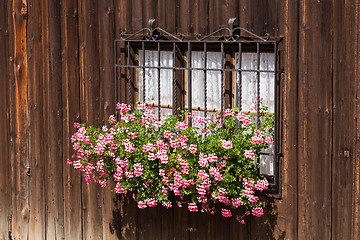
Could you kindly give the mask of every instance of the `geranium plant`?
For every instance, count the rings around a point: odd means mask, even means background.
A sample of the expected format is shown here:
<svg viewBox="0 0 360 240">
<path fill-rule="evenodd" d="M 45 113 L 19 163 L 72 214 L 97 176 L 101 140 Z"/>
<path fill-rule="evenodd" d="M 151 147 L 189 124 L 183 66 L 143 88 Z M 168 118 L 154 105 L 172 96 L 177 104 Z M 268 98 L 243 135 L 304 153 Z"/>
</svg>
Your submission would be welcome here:
<svg viewBox="0 0 360 240">
<path fill-rule="evenodd" d="M 108 125 L 101 128 L 74 123 L 76 130 L 71 139 L 76 154 L 66 162 L 82 171 L 87 183 L 95 182 L 104 187 L 111 181 L 115 181 L 116 185 L 114 192 L 121 194 L 130 193 L 140 209 L 161 205 L 166 208 L 186 206 L 191 213 L 199 211 L 214 214 L 216 205 L 221 205 L 221 214 L 225 217 L 235 216 L 239 222 L 245 223 L 245 216 L 252 215 L 259 217 L 263 214 L 262 204 L 259 200 L 257 193 L 267 188 L 268 184 L 267 180 L 259 177 L 258 171 L 259 165 L 256 160 L 260 151 L 269 147 L 273 140 L 273 115 L 267 112 L 267 107 L 261 105 L 260 114 L 260 125 L 253 120 L 259 117 L 254 114 L 240 112 L 236 109 L 228 109 L 224 112 L 222 121 L 219 113 L 215 113 L 206 118 L 184 112 L 180 115 L 163 115 L 159 121 L 155 114 L 156 110 L 148 104 L 137 104 L 134 109 L 127 105 L 118 103 L 117 107 L 118 121 L 114 115 L 110 116 Z M 189 121 L 193 122 L 190 128 Z"/>
</svg>

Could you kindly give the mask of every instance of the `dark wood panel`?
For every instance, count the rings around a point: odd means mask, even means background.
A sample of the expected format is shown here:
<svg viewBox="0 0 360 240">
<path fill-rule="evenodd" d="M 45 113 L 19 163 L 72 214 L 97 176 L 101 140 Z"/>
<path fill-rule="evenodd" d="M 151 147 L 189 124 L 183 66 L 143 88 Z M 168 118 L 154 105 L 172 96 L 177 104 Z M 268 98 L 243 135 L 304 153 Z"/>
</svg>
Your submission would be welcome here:
<svg viewBox="0 0 360 240">
<path fill-rule="evenodd" d="M 349 156 L 345 156 L 345 151 L 352 152 L 353 148 L 352 146 L 354 137 L 354 116 L 348 113 L 354 113 L 355 100 L 354 76 L 353 66 L 348 63 L 356 59 L 354 53 L 353 34 L 351 30 L 355 17 L 355 2 L 345 2 L 333 1 L 333 57 L 333 110 L 332 163 L 332 210 L 331 214 L 332 220 L 332 231 L 331 235 L 333 239 L 355 239 L 351 237 L 352 206 L 352 192 L 353 188 L 352 179 L 352 161 L 353 155 Z"/>
<path fill-rule="evenodd" d="M 332 24 L 329 20 L 332 16 L 332 6 L 331 2 L 317 2 L 305 0 L 300 2 L 299 19 L 299 86 L 298 90 L 299 98 L 298 102 L 299 106 L 299 116 L 298 137 L 299 137 L 298 156 L 298 239 L 327 239 L 331 238 L 331 232 L 329 231 L 331 224 L 331 170 L 332 104 L 332 80 L 331 57 L 332 49 L 331 30 Z"/>
<path fill-rule="evenodd" d="M 98 5 L 98 1 L 81 1 L 78 3 L 79 13 L 79 26 L 80 66 L 80 78 L 81 88 L 80 86 L 81 121 L 98 127 L 101 126 L 101 122 L 100 115 L 102 115 L 100 100 L 100 91 L 101 87 L 99 74 L 100 68 L 99 69 L 100 63 L 98 47 L 99 47 L 99 29 L 98 16 L 99 12 Z M 101 186 L 95 183 L 88 185 L 83 181 L 82 192 L 83 216 L 83 238 L 88 239 L 103 239 L 103 219 L 102 215 L 103 199 Z"/>
<path fill-rule="evenodd" d="M 44 138 L 44 111 L 43 106 L 44 102 L 43 95 L 43 64 L 41 64 L 43 59 L 42 36 L 42 27 L 43 7 L 41 1 L 33 1 L 28 6 L 28 22 L 27 33 L 30 37 L 27 37 L 28 65 L 28 82 L 29 120 L 29 165 L 30 169 L 29 188 L 30 215 L 29 224 L 29 239 L 45 239 L 45 228 L 46 224 L 45 219 L 45 193 L 44 189 L 45 179 L 45 171 Z"/>
<path fill-rule="evenodd" d="M 297 197 L 298 181 L 301 181 L 301 177 L 298 177 L 298 160 L 297 156 L 298 142 L 298 79 L 299 60 L 298 56 L 299 32 L 298 33 L 299 25 L 298 19 L 299 13 L 299 5 L 290 0 L 277 2 L 282 10 L 278 14 L 279 21 L 286 23 L 279 26 L 274 24 L 273 27 L 278 27 L 280 35 L 284 36 L 283 40 L 279 45 L 279 69 L 284 68 L 285 73 L 278 76 L 279 84 L 279 101 L 278 109 L 280 113 L 279 118 L 279 141 L 280 147 L 277 149 L 282 152 L 284 157 L 279 159 L 280 180 L 280 195 L 281 199 L 275 201 L 273 205 L 273 211 L 274 216 L 269 216 L 269 224 L 273 231 L 273 239 L 297 239 Z"/>
<path fill-rule="evenodd" d="M 1 141 L 0 150 L 1 151 L 0 160 L 1 167 L 0 172 L 0 239 L 7 239 L 10 231 L 9 224 L 10 217 L 11 195 L 10 168 L 11 170 L 10 159 L 10 146 L 9 111 L 9 90 L 10 78 L 8 77 L 9 57 L 8 25 L 7 20 L 8 20 L 7 3 L 5 0 L 0 3 L 0 43 L 2 43 L 0 47 L 0 71 L 1 75 L 0 102 L 0 143 Z"/>
<path fill-rule="evenodd" d="M 100 69 L 100 101 L 102 113 L 100 119 L 104 125 L 108 125 L 108 119 L 111 114 L 114 114 L 115 108 L 115 95 L 114 88 L 115 90 L 114 77 L 114 55 L 113 40 L 115 39 L 114 4 L 112 0 L 105 1 L 100 1 L 98 6 L 99 10 L 99 47 Z M 102 210 L 103 224 L 103 239 L 118 239 L 119 234 L 117 234 L 117 224 L 120 224 L 121 219 L 116 217 L 113 213 L 119 211 L 115 194 L 113 191 L 115 184 L 111 184 L 103 189 L 103 206 Z"/>
<path fill-rule="evenodd" d="M 71 157 L 73 153 L 70 138 L 74 132 L 73 123 L 80 121 L 80 95 L 79 64 L 79 52 L 78 5 L 77 1 L 71 0 L 63 0 L 61 3 L 62 8 L 61 15 L 62 55 L 63 59 L 62 64 L 62 94 L 63 116 L 63 175 L 64 197 L 64 233 L 65 239 L 82 239 L 83 234 L 82 213 L 82 201 L 81 176 L 80 171 L 66 164 L 66 159 Z"/>
<path fill-rule="evenodd" d="M 354 102 L 355 100 L 354 125 L 354 139 L 353 152 L 351 155 L 353 175 L 352 183 L 353 187 L 352 192 L 352 213 L 351 236 L 354 239 L 360 239 L 360 160 L 360 120 L 359 122 L 360 111 L 360 51 L 360 5 L 356 4 L 354 8 L 354 18 L 352 30 L 354 33 L 354 58 L 353 62 L 354 72 L 354 87 L 355 95 Z"/>
<path fill-rule="evenodd" d="M 13 69 L 8 71 L 13 71 L 14 77 L 11 88 L 11 94 L 10 99 L 11 103 L 10 116 L 12 124 L 11 130 L 11 141 L 13 141 L 11 152 L 11 168 L 12 208 L 12 237 L 16 239 L 27 239 L 29 235 L 29 183 L 29 178 L 26 173 L 29 166 L 28 143 L 28 102 L 27 98 L 28 94 L 27 49 L 27 36 L 26 32 L 27 20 L 27 6 L 25 1 L 18 0 L 14 0 L 10 5 L 12 16 L 12 25 L 13 29 L 10 41 L 13 43 L 13 50 L 14 58 Z"/>
<path fill-rule="evenodd" d="M 45 149 L 45 194 L 46 216 L 46 238 L 51 239 L 64 237 L 64 219 L 63 184 L 62 169 L 63 165 L 62 138 L 62 79 L 61 44 L 60 8 L 60 2 L 51 2 L 43 1 L 43 33 L 43 45 L 44 85 L 43 89 L 45 102 L 44 105 L 44 126 L 46 130 L 44 133 Z"/>
</svg>

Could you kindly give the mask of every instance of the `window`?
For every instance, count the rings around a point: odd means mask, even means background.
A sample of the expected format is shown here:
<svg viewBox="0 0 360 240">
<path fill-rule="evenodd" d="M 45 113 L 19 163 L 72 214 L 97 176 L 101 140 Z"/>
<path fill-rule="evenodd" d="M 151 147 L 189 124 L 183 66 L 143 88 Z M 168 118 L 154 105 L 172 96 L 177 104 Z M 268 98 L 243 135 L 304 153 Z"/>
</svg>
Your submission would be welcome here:
<svg viewBox="0 0 360 240">
<path fill-rule="evenodd" d="M 142 102 L 151 102 L 157 109 L 159 116 L 161 112 L 168 114 L 176 114 L 178 108 L 185 109 L 198 115 L 207 116 L 215 111 L 223 111 L 228 107 L 236 107 L 245 112 L 252 111 L 256 113 L 260 103 L 257 99 L 262 99 L 263 104 L 269 107 L 269 111 L 277 116 L 277 96 L 278 88 L 276 84 L 277 70 L 277 41 L 260 37 L 239 27 L 233 28 L 233 19 L 229 19 L 229 27 L 221 29 L 204 37 L 199 36 L 185 38 L 181 36 L 175 36 L 159 28 L 152 27 L 154 20 L 149 20 L 149 28 L 144 28 L 136 33 L 115 41 L 115 72 L 116 86 L 121 78 L 128 88 L 127 98 L 129 103 Z M 260 154 L 260 174 L 266 176 L 275 187 L 278 182 L 277 138 L 275 135 L 275 142 L 271 148 L 263 150 Z M 229 35 L 221 36 L 215 35 L 223 30 L 228 31 Z M 240 38 L 240 31 L 245 31 L 249 36 Z M 118 87 L 115 94 L 119 95 Z"/>
</svg>

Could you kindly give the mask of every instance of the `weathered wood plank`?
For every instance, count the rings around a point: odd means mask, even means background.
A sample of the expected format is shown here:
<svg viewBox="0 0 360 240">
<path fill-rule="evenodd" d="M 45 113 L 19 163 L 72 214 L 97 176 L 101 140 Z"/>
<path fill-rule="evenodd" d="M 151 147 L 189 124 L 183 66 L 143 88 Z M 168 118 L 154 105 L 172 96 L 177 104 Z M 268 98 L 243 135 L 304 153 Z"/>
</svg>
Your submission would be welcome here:
<svg viewBox="0 0 360 240">
<path fill-rule="evenodd" d="M 79 2 L 78 6 L 79 10 L 79 32 L 80 54 L 80 66 L 81 96 L 80 100 L 81 106 L 81 121 L 99 127 L 101 124 L 100 115 L 102 114 L 100 100 L 100 93 L 99 60 L 99 50 L 98 52 L 99 42 L 98 5 L 98 1 L 93 1 Z M 103 239 L 103 224 L 102 211 L 103 203 L 102 190 L 99 184 L 93 183 L 89 185 L 85 184 L 84 183 L 82 188 L 83 214 L 83 238 L 88 239 Z"/>
<path fill-rule="evenodd" d="M 353 153 L 351 154 L 352 160 L 352 173 L 353 177 L 352 182 L 352 213 L 351 236 L 354 239 L 360 239 L 360 160 L 360 123 L 359 119 L 360 113 L 360 52 L 360 5 L 356 4 L 354 8 L 354 17 L 353 26 L 354 38 L 352 42 L 354 45 L 354 58 L 353 62 L 354 72 L 354 82 L 355 94 L 354 99 L 355 103 L 354 122 L 354 132 L 355 130 L 354 137 Z"/>
<path fill-rule="evenodd" d="M 62 152 L 62 91 L 61 42 L 60 13 L 60 2 L 51 2 L 43 1 L 43 44 L 44 84 L 44 97 L 45 101 L 44 108 L 45 113 L 44 116 L 45 121 L 44 126 L 46 130 L 44 133 L 45 147 L 45 190 L 46 212 L 46 238 L 52 239 L 64 237 L 64 214 L 62 170 L 63 165 Z"/>
<path fill-rule="evenodd" d="M 27 47 L 26 43 L 27 37 L 26 31 L 27 23 L 27 0 L 14 0 L 11 5 L 13 34 L 11 38 L 14 48 L 14 60 L 13 69 L 14 79 L 12 83 L 11 96 L 11 110 L 10 117 L 13 125 L 11 135 L 11 141 L 14 141 L 11 151 L 11 170 L 12 206 L 12 237 L 16 239 L 27 239 L 29 235 L 29 217 L 30 213 L 29 208 L 29 179 L 26 173 L 29 166 L 28 143 L 28 92 L 27 86 L 28 82 Z"/>
<path fill-rule="evenodd" d="M 299 138 L 298 155 L 298 238 L 303 239 L 307 238 L 314 239 L 320 238 L 325 239 L 329 239 L 331 234 L 329 230 L 331 225 L 331 170 L 332 104 L 332 93 L 333 89 L 332 82 L 331 55 L 332 49 L 331 30 L 332 24 L 329 20 L 332 16 L 332 6 L 331 2 L 316 2 L 305 0 L 300 2 L 300 6 L 299 17 L 300 21 L 299 32 L 299 71 L 298 75 L 299 79 L 299 117 L 298 138 Z"/>
<path fill-rule="evenodd" d="M 78 12 L 77 1 L 69 0 L 63 0 L 61 3 L 62 9 L 61 13 L 62 57 L 62 94 L 63 116 L 63 175 L 64 201 L 64 233 L 65 239 L 82 239 L 83 235 L 82 212 L 82 200 L 81 175 L 79 171 L 66 164 L 66 158 L 70 158 L 73 153 L 70 138 L 74 132 L 73 123 L 80 121 L 80 90 L 79 67 L 79 47 Z"/>
<path fill-rule="evenodd" d="M 178 9 L 179 11 L 177 15 L 176 14 L 177 29 L 178 33 L 187 34 L 193 33 L 192 28 L 190 25 L 191 18 L 190 11 L 190 4 L 191 6 L 190 0 L 178 0 Z"/>
<path fill-rule="evenodd" d="M 352 239 L 351 234 L 352 210 L 352 191 L 353 186 L 352 181 L 353 177 L 352 162 L 353 154 L 352 154 L 354 134 L 354 117 L 351 113 L 355 113 L 355 108 L 354 99 L 356 95 L 354 85 L 354 73 L 353 66 L 349 64 L 355 59 L 353 39 L 353 34 L 351 30 L 355 17 L 355 3 L 350 1 L 340 2 L 342 1 L 333 1 L 333 19 L 332 17 L 333 30 L 332 34 L 333 40 L 333 54 L 332 58 L 333 72 L 333 120 L 332 127 L 333 131 L 332 140 L 332 204 L 331 221 L 332 239 Z M 351 152 L 350 156 L 345 156 L 345 151 Z"/>
<path fill-rule="evenodd" d="M 278 32 L 279 36 L 284 36 L 284 40 L 279 45 L 279 69 L 284 68 L 285 72 L 279 76 L 279 104 L 278 108 L 280 112 L 279 116 L 279 142 L 280 146 L 278 150 L 282 152 L 284 156 L 280 161 L 280 190 L 282 199 L 275 201 L 274 210 L 275 219 L 271 219 L 270 223 L 273 229 L 273 235 L 275 239 L 297 239 L 297 206 L 298 162 L 297 158 L 298 138 L 298 109 L 297 105 L 298 101 L 298 68 L 299 64 L 297 47 L 299 35 L 298 30 L 298 15 L 299 13 L 298 4 L 294 4 L 291 0 L 285 1 L 278 1 L 280 11 L 278 12 L 279 16 L 279 20 L 274 20 L 273 25 L 269 24 L 269 28 L 274 27 L 279 28 Z M 283 23 L 279 27 L 277 23 Z"/>
<path fill-rule="evenodd" d="M 43 14 L 42 1 L 33 1 L 28 4 L 28 24 L 27 33 L 29 37 L 27 38 L 28 66 L 28 86 L 29 116 L 29 125 L 31 126 L 29 129 L 29 165 L 30 169 L 29 188 L 30 215 L 29 226 L 29 239 L 45 239 L 46 226 L 45 217 L 45 193 L 44 189 L 45 177 L 45 165 L 44 142 L 44 122 L 43 118 L 44 112 L 43 106 L 44 102 L 43 97 L 43 66 L 42 61 L 43 57 L 42 40 L 42 18 Z"/>
<path fill-rule="evenodd" d="M 138 210 L 137 217 L 138 218 L 137 225 L 138 239 L 141 240 L 152 239 L 157 240 L 161 239 L 162 234 L 161 233 L 162 228 L 161 223 L 161 217 L 162 217 L 159 210 L 161 206 L 156 206 L 158 207 L 155 207 Z"/>
<path fill-rule="evenodd" d="M 174 227 L 174 240 L 183 240 L 181 239 L 187 240 L 191 238 L 189 238 L 190 232 L 192 230 L 189 219 L 190 219 L 190 215 L 186 204 L 183 204 L 181 208 L 179 208 L 175 203 L 173 204 L 174 210 L 173 208 L 174 213 L 174 217 L 173 221 Z"/>
<path fill-rule="evenodd" d="M 114 12 L 114 4 L 112 0 L 108 0 L 106 1 L 101 1 L 98 6 L 99 10 L 99 35 L 99 46 L 100 68 L 100 74 L 101 102 L 102 116 L 103 124 L 108 125 L 108 117 L 115 112 L 115 97 L 114 90 L 115 86 L 114 79 L 114 54 L 113 41 L 115 36 L 114 21 L 115 17 Z M 112 223 L 121 220 L 115 218 L 114 212 L 118 212 L 119 210 L 117 203 L 117 199 L 112 189 L 115 187 L 114 184 L 111 184 L 103 189 L 103 206 L 102 210 L 103 224 L 103 239 L 117 239 L 119 229 L 115 229 L 117 225 Z"/>
<path fill-rule="evenodd" d="M 2 76 L 1 79 L 2 86 L 0 89 L 0 140 L 1 143 L 0 148 L 1 153 L 0 158 L 1 169 L 0 170 L 0 238 L 2 240 L 8 239 L 11 230 L 9 225 L 11 213 L 11 192 L 10 171 L 11 167 L 10 162 L 10 148 L 9 103 L 9 92 L 10 78 L 8 73 L 9 69 L 9 51 L 8 22 L 7 2 L 3 0 L 0 4 L 0 42 L 2 43 L 0 47 L 0 72 Z"/>
</svg>

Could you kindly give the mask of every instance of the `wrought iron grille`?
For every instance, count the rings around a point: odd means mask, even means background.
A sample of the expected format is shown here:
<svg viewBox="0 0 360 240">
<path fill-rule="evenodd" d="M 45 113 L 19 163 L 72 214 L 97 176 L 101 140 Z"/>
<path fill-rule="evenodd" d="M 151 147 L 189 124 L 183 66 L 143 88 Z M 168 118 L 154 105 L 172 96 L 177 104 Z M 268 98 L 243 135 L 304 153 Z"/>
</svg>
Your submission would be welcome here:
<svg viewBox="0 0 360 240">
<path fill-rule="evenodd" d="M 190 112 L 195 111 L 201 111 L 206 118 L 210 111 L 221 111 L 221 121 L 223 120 L 225 105 L 236 106 L 243 111 L 242 82 L 242 74 L 249 73 L 256 75 L 256 98 L 257 124 L 260 124 L 260 108 L 261 74 L 273 74 L 274 88 L 274 103 L 273 110 L 276 118 L 278 110 L 278 89 L 277 80 L 279 71 L 277 70 L 278 40 L 272 38 L 268 35 L 261 37 L 241 27 L 234 27 L 235 18 L 230 18 L 227 27 L 222 27 L 209 35 L 203 36 L 199 34 L 195 36 L 174 35 L 159 27 L 154 27 L 154 19 L 149 19 L 149 26 L 131 34 L 121 34 L 120 39 L 114 40 L 115 70 L 115 92 L 116 102 L 119 102 L 120 89 L 119 82 L 126 83 L 127 92 L 121 92 L 127 95 L 127 103 L 146 102 L 146 70 L 157 72 L 157 99 L 153 99 L 153 105 L 157 107 L 159 119 L 162 108 L 172 109 L 173 114 L 177 113 L 178 108 L 186 109 Z M 220 109 L 208 108 L 208 81 L 207 76 L 209 72 L 220 72 L 220 84 L 221 88 Z M 203 71 L 203 107 L 193 106 L 192 71 Z M 275 120 L 274 153 L 259 153 L 264 157 L 273 155 L 273 173 L 266 176 L 270 181 L 272 187 L 277 187 L 279 182 L 277 144 L 278 140 L 276 135 L 278 124 Z M 161 71 L 171 71 L 172 85 L 172 99 L 171 104 L 163 104 L 161 99 L 163 79 L 161 77 Z M 271 53 L 274 59 L 274 65 L 272 69 L 263 69 L 260 65 L 260 57 L 261 53 Z M 256 68 L 252 69 L 242 68 L 243 55 L 250 52 L 255 56 Z M 212 51 L 220 54 L 220 66 L 213 68 L 207 64 L 207 59 Z M 204 59 L 204 67 L 192 66 L 192 56 L 194 51 L 203 53 Z M 162 65 L 160 59 L 163 51 L 172 55 L 172 65 Z M 157 60 L 156 65 L 146 63 L 145 56 L 147 50 L 155 54 Z M 227 89 L 225 85 L 227 81 L 233 81 L 236 77 L 238 85 L 234 88 L 232 83 Z M 237 59 L 237 64 L 227 64 L 229 59 Z M 225 102 L 225 95 L 230 95 L 229 100 Z M 224 32 L 228 34 L 219 35 Z"/>
</svg>

